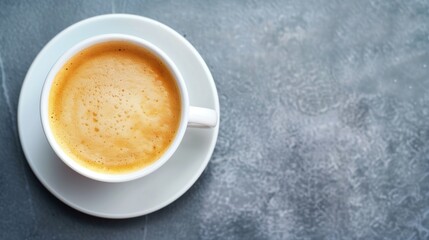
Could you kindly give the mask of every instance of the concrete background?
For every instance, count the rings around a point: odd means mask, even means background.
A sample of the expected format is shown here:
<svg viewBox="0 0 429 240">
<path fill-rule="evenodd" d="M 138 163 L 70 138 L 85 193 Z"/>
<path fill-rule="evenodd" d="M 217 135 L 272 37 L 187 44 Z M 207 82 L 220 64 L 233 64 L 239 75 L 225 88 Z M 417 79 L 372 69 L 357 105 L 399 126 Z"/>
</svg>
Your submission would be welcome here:
<svg viewBox="0 0 429 240">
<path fill-rule="evenodd" d="M 0 217 L 0 239 L 429 239 L 429 2 L 422 0 L 304 1 L 300 0 L 278 1 L 82 1 L 28 1 L 0 0 L 0 7 Z M 128 220 L 106 220 L 88 216 L 70 208 L 51 195 L 34 176 L 23 155 L 17 135 L 16 116 L 20 87 L 30 64 L 44 45 L 65 27 L 88 17 L 112 12 L 137 14 L 158 20 L 174 28 L 191 42 L 204 58 L 213 74 L 220 95 L 221 115 L 220 135 L 212 160 L 203 175 L 187 193 L 171 205 L 150 215 Z"/>
</svg>

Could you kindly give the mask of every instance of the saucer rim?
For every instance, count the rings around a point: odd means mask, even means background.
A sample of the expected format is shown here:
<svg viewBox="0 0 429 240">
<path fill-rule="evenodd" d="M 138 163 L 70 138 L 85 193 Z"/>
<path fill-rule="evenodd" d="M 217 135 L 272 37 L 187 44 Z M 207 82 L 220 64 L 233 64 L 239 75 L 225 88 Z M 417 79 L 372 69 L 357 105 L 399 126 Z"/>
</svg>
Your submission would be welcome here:
<svg viewBox="0 0 429 240">
<path fill-rule="evenodd" d="M 212 75 L 205 61 L 192 44 L 176 31 L 170 27 L 153 19 L 133 14 L 103 14 L 84 19 L 74 23 L 64 29 L 55 35 L 38 53 L 32 62 L 28 70 L 22 83 L 19 98 L 17 112 L 17 127 L 19 139 L 26 160 L 35 176 L 48 191 L 65 204 L 77 210 L 86 214 L 98 217 L 112 219 L 120 219 L 133 218 L 143 216 L 159 210 L 167 206 L 175 201 L 189 190 L 195 183 L 205 170 L 211 158 L 216 145 L 219 132 L 220 118 L 220 108 L 218 92 Z M 20 123 L 22 120 L 23 90 L 29 80 L 30 75 L 34 70 L 35 63 L 38 62 L 42 54 L 53 45 L 57 44 L 61 36 L 70 31 L 80 27 L 83 25 L 98 21 L 102 21 L 110 18 L 127 19 L 148 22 L 171 33 L 187 47 L 198 60 L 201 64 L 206 75 L 214 98 L 214 108 L 218 115 L 218 123 L 214 129 L 211 137 L 211 142 L 207 149 L 207 153 L 202 165 L 196 174 L 190 179 L 186 185 L 182 186 L 180 191 L 160 203 L 156 206 L 145 210 L 126 214 L 108 214 L 94 211 L 82 207 L 68 200 L 50 186 L 37 169 L 32 161 L 28 160 L 31 155 L 22 140 L 24 138 Z"/>
</svg>

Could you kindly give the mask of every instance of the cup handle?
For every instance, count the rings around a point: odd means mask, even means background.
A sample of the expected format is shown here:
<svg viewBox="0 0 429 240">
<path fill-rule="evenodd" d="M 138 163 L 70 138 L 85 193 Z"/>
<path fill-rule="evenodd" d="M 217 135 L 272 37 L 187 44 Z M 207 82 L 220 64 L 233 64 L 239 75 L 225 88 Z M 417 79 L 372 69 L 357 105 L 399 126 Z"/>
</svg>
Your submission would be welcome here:
<svg viewBox="0 0 429 240">
<path fill-rule="evenodd" d="M 189 127 L 208 128 L 214 127 L 217 125 L 218 117 L 216 111 L 212 109 L 197 107 L 190 106 L 189 108 L 188 125 Z"/>
</svg>

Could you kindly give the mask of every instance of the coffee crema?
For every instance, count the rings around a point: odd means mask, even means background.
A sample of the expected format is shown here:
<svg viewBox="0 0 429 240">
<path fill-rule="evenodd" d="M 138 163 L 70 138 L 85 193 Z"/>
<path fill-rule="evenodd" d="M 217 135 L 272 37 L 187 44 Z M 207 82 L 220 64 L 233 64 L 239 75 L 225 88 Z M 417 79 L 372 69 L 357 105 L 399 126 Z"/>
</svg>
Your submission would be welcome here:
<svg viewBox="0 0 429 240">
<path fill-rule="evenodd" d="M 160 158 L 169 147 L 174 139 L 180 123 L 181 115 L 180 94 L 173 75 L 158 57 L 142 47 L 123 41 L 111 41 L 104 43 L 100 43 L 83 50 L 72 57 L 61 69 L 55 77 L 49 96 L 49 104 L 48 108 L 50 125 L 56 140 L 64 151 L 73 159 L 85 167 L 98 172 L 107 173 L 127 173 L 141 169 L 153 163 Z"/>
</svg>

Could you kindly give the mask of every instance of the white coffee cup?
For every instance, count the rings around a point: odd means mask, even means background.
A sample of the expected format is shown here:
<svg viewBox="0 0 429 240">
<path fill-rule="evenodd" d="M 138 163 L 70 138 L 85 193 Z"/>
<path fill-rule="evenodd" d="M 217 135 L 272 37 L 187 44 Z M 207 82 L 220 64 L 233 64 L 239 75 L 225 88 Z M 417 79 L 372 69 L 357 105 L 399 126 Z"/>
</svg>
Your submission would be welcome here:
<svg viewBox="0 0 429 240">
<path fill-rule="evenodd" d="M 123 182 L 133 180 L 147 175 L 153 172 L 169 160 L 178 147 L 183 138 L 187 127 L 202 127 L 204 128 L 217 126 L 218 118 L 215 110 L 204 108 L 189 106 L 189 98 L 185 82 L 174 62 L 161 50 L 153 44 L 143 39 L 133 36 L 121 34 L 106 34 L 89 38 L 80 42 L 65 52 L 57 61 L 51 69 L 46 79 L 42 90 L 40 107 L 41 109 L 41 118 L 43 129 L 49 143 L 55 152 L 62 161 L 71 168 L 82 175 L 95 180 L 106 182 Z M 148 50 L 160 59 L 170 71 L 175 79 L 180 93 L 181 107 L 181 117 L 179 126 L 175 137 L 170 146 L 160 158 L 150 165 L 141 169 L 129 173 L 117 174 L 110 174 L 98 172 L 90 169 L 80 164 L 69 156 L 65 152 L 55 138 L 49 122 L 48 104 L 50 91 L 55 77 L 59 71 L 68 60 L 80 51 L 99 43 L 113 41 L 119 41 L 131 42 Z"/>
</svg>

